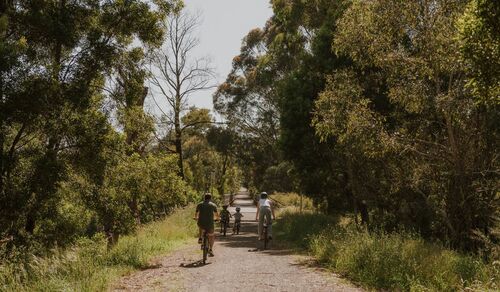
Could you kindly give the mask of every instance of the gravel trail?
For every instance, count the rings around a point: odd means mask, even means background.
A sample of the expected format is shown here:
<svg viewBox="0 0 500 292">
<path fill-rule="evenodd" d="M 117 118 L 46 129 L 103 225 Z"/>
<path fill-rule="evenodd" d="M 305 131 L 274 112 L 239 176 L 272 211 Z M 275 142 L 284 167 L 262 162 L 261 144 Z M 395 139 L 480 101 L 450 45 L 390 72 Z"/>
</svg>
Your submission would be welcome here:
<svg viewBox="0 0 500 292">
<path fill-rule="evenodd" d="M 234 204 L 242 207 L 243 218 L 242 229 L 239 235 L 232 235 L 230 231 L 225 238 L 216 231 L 216 244 L 214 248 L 215 257 L 209 258 L 206 265 L 201 265 L 201 251 L 194 238 L 193 243 L 169 255 L 154 261 L 149 269 L 137 272 L 123 278 L 113 286 L 113 291 L 197 291 L 201 292 L 252 291 L 363 291 L 333 274 L 313 266 L 309 257 L 294 255 L 292 251 L 280 248 L 271 244 L 270 249 L 262 250 L 262 244 L 257 241 L 255 214 L 256 210 L 246 190 L 242 189 L 236 197 Z"/>
</svg>

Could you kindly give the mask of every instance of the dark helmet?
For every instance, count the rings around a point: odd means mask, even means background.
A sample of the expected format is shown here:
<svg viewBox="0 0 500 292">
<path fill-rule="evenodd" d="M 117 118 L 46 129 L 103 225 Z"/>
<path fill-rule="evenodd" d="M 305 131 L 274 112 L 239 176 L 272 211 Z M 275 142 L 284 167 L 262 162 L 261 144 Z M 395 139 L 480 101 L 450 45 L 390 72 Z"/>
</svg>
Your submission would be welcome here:
<svg viewBox="0 0 500 292">
<path fill-rule="evenodd" d="M 242 209 L 240 207 L 236 207 L 236 211 L 238 212 Z"/>
<path fill-rule="evenodd" d="M 223 205 L 223 209 L 227 209 L 228 207 L 228 205 Z"/>
<path fill-rule="evenodd" d="M 261 192 L 260 197 L 262 199 L 267 199 L 268 197 L 268 196 L 267 192 Z"/>
<path fill-rule="evenodd" d="M 204 196 L 204 200 L 211 200 L 212 195 L 209 193 L 205 193 Z"/>
</svg>

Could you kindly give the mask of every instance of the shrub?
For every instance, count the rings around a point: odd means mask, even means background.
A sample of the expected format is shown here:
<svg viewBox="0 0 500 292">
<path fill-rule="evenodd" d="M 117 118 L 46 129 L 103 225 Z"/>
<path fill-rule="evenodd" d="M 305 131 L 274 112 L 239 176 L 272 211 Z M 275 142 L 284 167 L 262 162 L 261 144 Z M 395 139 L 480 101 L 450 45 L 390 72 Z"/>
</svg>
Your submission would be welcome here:
<svg viewBox="0 0 500 292">
<path fill-rule="evenodd" d="M 0 264 L 0 291 L 104 291 L 112 280 L 134 269 L 146 267 L 150 259 L 154 256 L 165 253 L 182 244 L 188 239 L 193 238 L 196 233 L 196 226 L 194 220 L 190 220 L 194 207 L 178 210 L 164 220 L 151 223 L 139 229 L 136 234 L 122 237 L 118 244 L 108 251 L 106 240 L 101 233 L 91 239 L 85 238 L 79 239 L 74 246 L 65 250 L 54 250 L 50 256 L 42 257 L 37 257 L 27 252 L 20 252 L 16 255 L 12 254 L 9 260 Z"/>
<path fill-rule="evenodd" d="M 498 263 L 486 263 L 476 256 L 463 254 L 450 250 L 439 244 L 427 242 L 415 234 L 374 232 L 358 231 L 352 223 L 342 227 L 339 221 L 321 214 L 299 214 L 291 212 L 284 212 L 275 230 L 278 239 L 290 241 L 301 247 L 306 248 L 320 263 L 353 280 L 367 287 L 381 289 L 413 291 L 431 290 L 448 291 L 467 289 L 480 290 L 499 289 L 499 274 Z"/>
<path fill-rule="evenodd" d="M 282 193 L 278 192 L 272 194 L 271 199 L 277 202 L 280 207 L 288 207 L 292 206 L 295 207 L 300 208 L 300 202 L 301 198 L 299 194 L 295 193 Z M 302 204 L 303 210 L 313 210 L 314 208 L 313 202 L 311 198 L 304 196 L 302 198 Z"/>
</svg>

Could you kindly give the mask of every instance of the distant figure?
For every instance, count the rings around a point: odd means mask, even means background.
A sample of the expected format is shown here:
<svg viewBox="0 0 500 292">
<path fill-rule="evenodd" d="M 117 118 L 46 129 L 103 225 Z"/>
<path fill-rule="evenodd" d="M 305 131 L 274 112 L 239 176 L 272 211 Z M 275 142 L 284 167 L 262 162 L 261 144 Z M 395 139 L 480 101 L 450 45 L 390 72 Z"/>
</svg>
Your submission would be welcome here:
<svg viewBox="0 0 500 292">
<path fill-rule="evenodd" d="M 239 227 L 241 224 L 241 218 L 244 217 L 242 213 L 240 213 L 241 208 L 240 207 L 236 207 L 236 213 L 233 214 L 234 220 L 235 220 L 233 228 L 233 234 L 237 233 L 237 229 L 238 230 L 240 229 L 236 227 Z"/>
<path fill-rule="evenodd" d="M 222 228 L 224 223 L 226 223 L 229 227 L 230 219 L 232 216 L 230 212 L 228 210 L 228 205 L 223 205 L 223 209 L 222 209 L 220 214 L 221 222 L 221 231 L 222 233 Z"/>
<path fill-rule="evenodd" d="M 196 208 L 195 219 L 197 221 L 199 229 L 199 234 L 198 243 L 201 244 L 203 231 L 207 232 L 210 247 L 209 252 L 209 256 L 214 256 L 213 249 L 214 242 L 215 238 L 214 227 L 214 219 L 219 219 L 218 208 L 211 200 L 211 194 L 207 192 L 204 196 L 204 201 L 198 204 Z"/>
<path fill-rule="evenodd" d="M 268 194 L 265 192 L 260 193 L 260 199 L 257 206 L 256 220 L 259 222 L 258 227 L 259 240 L 263 240 L 262 235 L 263 227 L 265 221 L 268 228 L 268 235 L 269 239 L 272 239 L 272 219 L 275 219 L 274 207 L 272 203 L 268 198 Z M 271 216 L 272 214 L 272 218 L 271 220 Z"/>
</svg>

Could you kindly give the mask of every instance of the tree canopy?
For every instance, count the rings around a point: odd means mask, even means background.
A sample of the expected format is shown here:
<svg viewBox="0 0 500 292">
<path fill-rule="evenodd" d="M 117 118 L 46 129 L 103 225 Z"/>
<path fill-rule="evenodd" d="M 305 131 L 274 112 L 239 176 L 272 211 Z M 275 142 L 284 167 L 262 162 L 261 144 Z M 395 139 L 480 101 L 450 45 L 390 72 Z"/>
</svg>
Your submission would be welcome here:
<svg viewBox="0 0 500 292">
<path fill-rule="evenodd" d="M 244 39 L 240 54 L 233 59 L 233 69 L 214 95 L 215 106 L 241 133 L 241 137 L 253 141 L 245 164 L 255 165 L 251 181 L 257 189 L 285 190 L 292 185 L 312 198 L 318 207 L 328 212 L 352 212 L 360 216 L 370 229 L 399 230 L 413 230 L 428 238 L 437 238 L 461 250 L 491 250 L 498 242 L 498 125 L 498 56 L 498 3 L 489 0 L 439 1 L 401 1 L 385 0 L 363 1 L 320 1 L 272 0 L 273 13 L 263 28 L 251 30 Z M 263 176 L 272 177 L 283 166 L 279 183 L 264 180 Z M 267 149 L 263 159 L 259 149 Z"/>
</svg>

